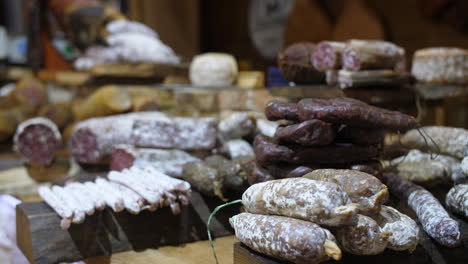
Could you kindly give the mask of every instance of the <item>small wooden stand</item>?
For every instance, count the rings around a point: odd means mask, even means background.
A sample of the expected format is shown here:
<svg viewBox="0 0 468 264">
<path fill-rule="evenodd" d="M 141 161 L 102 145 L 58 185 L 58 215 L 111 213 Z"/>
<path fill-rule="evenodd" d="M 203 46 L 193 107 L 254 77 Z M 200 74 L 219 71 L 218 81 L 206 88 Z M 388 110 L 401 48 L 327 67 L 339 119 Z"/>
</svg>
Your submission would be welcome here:
<svg viewBox="0 0 468 264">
<path fill-rule="evenodd" d="M 19 247 L 31 263 L 52 263 L 77 261 L 94 256 L 109 255 L 114 252 L 133 250 L 137 251 L 149 248 L 155 248 L 166 245 L 173 245 L 207 239 L 206 221 L 213 209 L 223 202 L 214 198 L 206 198 L 193 191 L 190 205 L 182 208 L 181 215 L 174 216 L 169 208 L 161 208 L 154 212 L 144 211 L 137 215 L 133 215 L 127 212 L 115 213 L 108 208 L 91 216 L 88 216 L 83 224 L 73 224 L 69 230 L 65 231 L 60 228 L 60 217 L 45 202 L 27 203 L 19 204 L 16 209 L 17 217 L 17 239 Z M 232 206 L 221 211 L 211 223 L 211 230 L 214 237 L 229 235 L 233 232 L 230 228 L 228 218 L 239 212 L 239 206 Z"/>
</svg>

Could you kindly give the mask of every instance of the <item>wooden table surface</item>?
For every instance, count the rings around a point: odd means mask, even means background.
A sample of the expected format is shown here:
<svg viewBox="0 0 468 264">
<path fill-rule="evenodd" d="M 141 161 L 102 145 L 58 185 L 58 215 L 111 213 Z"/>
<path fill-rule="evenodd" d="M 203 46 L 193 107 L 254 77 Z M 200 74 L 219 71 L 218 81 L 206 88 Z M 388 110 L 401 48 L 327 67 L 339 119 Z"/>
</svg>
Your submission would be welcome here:
<svg viewBox="0 0 468 264">
<path fill-rule="evenodd" d="M 94 257 L 85 261 L 86 264 L 170 264 L 174 263 L 181 264 L 215 263 L 214 258 L 208 241 L 198 241 L 193 243 L 183 244 L 176 246 L 168 246 L 157 249 L 148 249 L 144 251 L 138 252 L 131 251 L 113 254 L 112 256 Z M 220 264 L 233 264 L 233 245 L 238 241 L 235 236 L 227 236 L 215 240 L 214 244 L 217 256 Z"/>
</svg>

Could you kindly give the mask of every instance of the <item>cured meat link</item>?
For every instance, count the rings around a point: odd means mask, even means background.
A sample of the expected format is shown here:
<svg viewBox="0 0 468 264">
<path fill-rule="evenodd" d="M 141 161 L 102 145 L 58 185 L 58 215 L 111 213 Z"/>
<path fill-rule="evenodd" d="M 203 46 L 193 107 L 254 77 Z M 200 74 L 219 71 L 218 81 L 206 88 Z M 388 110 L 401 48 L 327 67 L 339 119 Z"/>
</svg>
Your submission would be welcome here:
<svg viewBox="0 0 468 264">
<path fill-rule="evenodd" d="M 451 210 L 468 218 L 468 184 L 459 184 L 451 188 L 446 197 L 445 203 Z"/>
<path fill-rule="evenodd" d="M 101 193 L 103 198 L 108 206 L 112 208 L 114 212 L 119 212 L 123 211 L 125 207 L 123 199 L 118 192 L 114 191 L 116 190 L 110 186 L 110 182 L 102 178 L 97 178 L 94 184 L 89 186 L 94 186 L 94 191 L 97 191 L 97 193 Z"/>
<path fill-rule="evenodd" d="M 99 193 L 94 192 L 92 187 L 90 188 L 86 183 L 82 183 L 72 182 L 73 183 L 69 183 L 65 186 L 68 188 L 68 187 L 78 189 L 82 194 L 82 195 L 86 196 L 90 199 L 91 199 L 93 203 L 96 210 L 102 210 L 105 208 L 106 204 Z"/>
<path fill-rule="evenodd" d="M 51 164 L 55 157 L 55 153 L 59 148 L 61 144 L 61 135 L 59 130 L 55 124 L 51 120 L 41 117 L 36 117 L 21 123 L 17 129 L 14 138 L 14 149 L 25 159 L 28 164 L 35 165 L 47 165 Z"/>
<path fill-rule="evenodd" d="M 404 70 L 405 57 L 405 53 L 404 49 L 392 43 L 383 41 L 350 40 L 347 44 L 343 52 L 342 62 L 344 70 L 355 71 L 370 69 L 387 69 Z"/>
<path fill-rule="evenodd" d="M 311 59 L 314 67 L 319 71 L 323 72 L 329 70 L 333 70 L 341 68 L 342 64 L 342 53 L 346 46 L 345 42 L 323 41 L 318 43 L 312 54 Z"/>
<path fill-rule="evenodd" d="M 265 110 L 265 115 L 267 119 L 271 121 L 284 120 L 296 121 L 300 119 L 299 118 L 297 111 L 297 107 L 295 104 L 291 103 L 283 102 L 276 100 L 272 100 L 267 103 Z"/>
<path fill-rule="evenodd" d="M 297 104 L 298 116 L 301 121 L 316 119 L 331 123 L 342 124 L 359 127 L 380 128 L 401 131 L 406 131 L 410 129 L 416 128 L 418 124 L 415 118 L 398 112 L 372 106 L 358 100 L 350 98 L 317 99 L 308 98 L 307 99 L 303 99 Z"/>
<path fill-rule="evenodd" d="M 65 185 L 64 190 L 70 195 L 79 203 L 84 210 L 87 215 L 93 215 L 95 211 L 95 208 L 94 203 L 91 197 L 87 196 L 85 192 L 83 192 L 81 188 L 76 185 Z"/>
<path fill-rule="evenodd" d="M 257 161 L 261 164 L 267 165 L 273 162 L 283 162 L 291 164 L 325 164 L 348 163 L 353 163 L 370 160 L 378 156 L 379 154 L 379 147 L 375 146 L 363 146 L 348 144 L 333 144 L 325 146 L 315 147 L 291 146 L 278 145 L 258 134 L 254 141 L 254 148 Z"/>
<path fill-rule="evenodd" d="M 353 203 L 354 202 L 360 204 L 360 211 L 362 214 L 371 215 L 380 212 L 380 206 L 385 203 L 388 199 L 389 194 L 387 188 L 380 180 L 373 176 L 363 172 L 352 170 L 322 169 L 317 169 L 303 176 L 305 178 L 334 183 L 341 187 L 342 190 L 347 193 Z"/>
<path fill-rule="evenodd" d="M 278 55 L 278 65 L 283 75 L 288 81 L 293 82 L 300 84 L 321 83 L 324 79 L 324 74 L 316 70 L 313 66 L 311 61 L 311 57 L 313 52 L 315 48 L 315 44 L 307 42 L 299 42 L 301 43 L 296 43 L 289 46 L 283 51 Z"/>
<path fill-rule="evenodd" d="M 301 123 L 292 125 L 284 126 L 279 126 L 274 134 L 274 138 L 276 141 L 294 143 L 305 146 L 318 146 L 327 145 L 333 142 L 335 138 L 335 133 L 334 129 L 331 124 L 318 120 L 309 120 Z"/>
<path fill-rule="evenodd" d="M 382 232 L 377 222 L 368 216 L 360 215 L 356 215 L 348 225 L 338 227 L 334 232 L 340 246 L 347 252 L 358 255 L 376 255 L 382 253 L 387 246 L 388 240 L 392 233 L 388 232 Z"/>
<path fill-rule="evenodd" d="M 310 221 L 321 225 L 334 226 L 342 225 L 347 223 L 351 217 L 357 213 L 360 205 L 352 203 L 347 194 L 341 190 L 339 186 L 333 183 L 312 180 L 301 178 L 289 178 L 258 183 L 251 186 L 242 194 L 242 202 L 247 212 L 259 214 L 278 215 L 286 216 Z"/>
<path fill-rule="evenodd" d="M 54 194 L 58 196 L 60 200 L 64 201 L 65 204 L 73 211 L 73 215 L 72 222 L 76 224 L 78 224 L 84 222 L 85 218 L 85 211 L 84 207 L 80 204 L 80 202 L 66 192 L 63 187 L 61 187 L 56 185 L 52 187 L 52 192 L 53 190 Z"/>
<path fill-rule="evenodd" d="M 458 222 L 449 217 L 447 212 L 435 197 L 429 192 L 422 187 L 400 178 L 398 175 L 390 173 L 384 173 L 382 179 L 392 193 L 401 199 L 405 199 L 410 207 L 413 209 L 427 234 L 434 239 L 440 244 L 447 247 L 457 247 L 461 242 L 461 234 Z"/>
<path fill-rule="evenodd" d="M 332 258 L 336 260 L 340 260 L 342 256 L 341 251 L 337 245 L 334 237 L 328 230 L 310 222 L 287 217 L 277 216 L 259 215 L 247 213 L 242 213 L 231 218 L 230 222 L 235 231 L 236 236 L 239 240 L 250 248 L 258 252 L 277 258 L 295 263 L 310 263 L 314 264 L 322 262 Z"/>
<path fill-rule="evenodd" d="M 337 133 L 336 140 L 340 142 L 344 142 L 359 145 L 372 145 L 383 144 L 385 136 L 385 129 L 377 129 L 357 127 L 349 126 L 344 124 Z"/>
</svg>

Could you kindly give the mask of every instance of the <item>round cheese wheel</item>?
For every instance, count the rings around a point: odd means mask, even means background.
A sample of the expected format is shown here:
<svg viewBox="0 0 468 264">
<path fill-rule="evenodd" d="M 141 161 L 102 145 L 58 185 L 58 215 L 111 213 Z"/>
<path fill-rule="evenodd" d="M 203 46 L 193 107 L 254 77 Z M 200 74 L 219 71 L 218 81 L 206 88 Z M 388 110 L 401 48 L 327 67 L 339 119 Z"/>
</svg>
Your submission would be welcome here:
<svg viewBox="0 0 468 264">
<path fill-rule="evenodd" d="M 232 85 L 237 76 L 238 72 L 238 67 L 235 58 L 231 55 L 223 53 L 206 53 L 195 56 L 190 66 L 190 79 L 192 84 L 198 86 L 227 86 Z"/>
</svg>

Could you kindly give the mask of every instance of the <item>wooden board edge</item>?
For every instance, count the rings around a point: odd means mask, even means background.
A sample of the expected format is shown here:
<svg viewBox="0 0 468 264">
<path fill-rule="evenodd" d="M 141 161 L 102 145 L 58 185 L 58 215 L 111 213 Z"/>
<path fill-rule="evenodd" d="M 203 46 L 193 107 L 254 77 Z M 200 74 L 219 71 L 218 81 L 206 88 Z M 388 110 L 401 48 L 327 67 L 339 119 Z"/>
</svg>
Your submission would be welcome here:
<svg viewBox="0 0 468 264">
<path fill-rule="evenodd" d="M 16 205 L 16 226 L 17 244 L 19 248 L 29 261 L 33 264 L 34 257 L 31 234 L 29 226 L 29 219 L 26 215 L 23 209 L 23 203 Z"/>
</svg>

